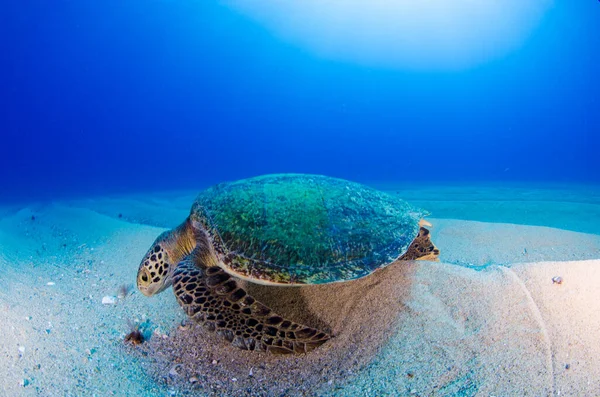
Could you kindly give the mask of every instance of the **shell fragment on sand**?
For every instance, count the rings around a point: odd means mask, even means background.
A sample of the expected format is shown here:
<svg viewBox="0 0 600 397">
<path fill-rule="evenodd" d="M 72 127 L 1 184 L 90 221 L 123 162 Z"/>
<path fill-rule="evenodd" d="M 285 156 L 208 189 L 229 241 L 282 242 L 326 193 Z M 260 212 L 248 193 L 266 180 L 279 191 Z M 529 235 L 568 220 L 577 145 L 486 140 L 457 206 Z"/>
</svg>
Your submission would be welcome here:
<svg viewBox="0 0 600 397">
<path fill-rule="evenodd" d="M 114 296 L 104 296 L 102 299 L 102 304 L 105 305 L 116 305 L 117 303 L 117 298 Z"/>
</svg>

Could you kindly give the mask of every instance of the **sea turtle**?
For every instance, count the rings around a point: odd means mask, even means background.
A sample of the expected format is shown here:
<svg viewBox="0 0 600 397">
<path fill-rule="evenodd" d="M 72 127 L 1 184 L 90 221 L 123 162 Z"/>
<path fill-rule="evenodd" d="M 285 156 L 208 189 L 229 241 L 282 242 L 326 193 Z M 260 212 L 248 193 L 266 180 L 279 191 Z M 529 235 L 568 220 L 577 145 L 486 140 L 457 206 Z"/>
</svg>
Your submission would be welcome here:
<svg viewBox="0 0 600 397">
<path fill-rule="evenodd" d="M 277 174 L 219 184 L 200 193 L 193 205 L 189 216 L 181 225 L 160 235 L 142 260 L 137 275 L 137 286 L 144 295 L 153 296 L 172 285 L 178 302 L 189 317 L 220 333 L 237 347 L 274 353 L 302 353 L 310 351 L 331 338 L 328 334 L 283 318 L 248 294 L 235 279 L 274 286 L 317 284 L 347 281 L 363 277 L 397 260 L 436 259 L 440 252 L 430 240 L 427 222 L 422 219 L 427 213 L 411 206 L 397 197 L 353 182 L 319 175 Z"/>
</svg>

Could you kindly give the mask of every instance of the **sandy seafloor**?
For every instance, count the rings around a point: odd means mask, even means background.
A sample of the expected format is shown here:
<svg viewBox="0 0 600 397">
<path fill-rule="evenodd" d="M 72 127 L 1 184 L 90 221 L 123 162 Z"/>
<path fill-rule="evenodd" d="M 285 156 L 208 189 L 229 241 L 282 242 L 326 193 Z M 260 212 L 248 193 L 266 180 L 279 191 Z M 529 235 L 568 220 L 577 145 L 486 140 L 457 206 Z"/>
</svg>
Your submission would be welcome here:
<svg viewBox="0 0 600 397">
<path fill-rule="evenodd" d="M 0 205 L 0 396 L 116 396 L 215 395 L 466 396 L 596 396 L 600 395 L 600 189 L 582 186 L 514 187 L 467 186 L 414 188 L 380 185 L 431 211 L 432 238 L 442 252 L 440 263 L 424 262 L 396 263 L 362 280 L 330 286 L 273 289 L 249 286 L 251 293 L 285 316 L 331 331 L 336 337 L 307 356 L 279 357 L 238 350 L 202 327 L 187 323 L 170 290 L 148 299 L 133 288 L 125 297 L 117 297 L 121 284 L 134 285 L 139 261 L 157 235 L 184 220 L 196 192 L 172 192 Z M 130 322 L 138 325 L 148 340 L 137 348 L 123 342 Z M 116 297 L 116 304 L 101 304 L 104 296 Z M 551 281 L 560 275 L 562 284 Z"/>
</svg>

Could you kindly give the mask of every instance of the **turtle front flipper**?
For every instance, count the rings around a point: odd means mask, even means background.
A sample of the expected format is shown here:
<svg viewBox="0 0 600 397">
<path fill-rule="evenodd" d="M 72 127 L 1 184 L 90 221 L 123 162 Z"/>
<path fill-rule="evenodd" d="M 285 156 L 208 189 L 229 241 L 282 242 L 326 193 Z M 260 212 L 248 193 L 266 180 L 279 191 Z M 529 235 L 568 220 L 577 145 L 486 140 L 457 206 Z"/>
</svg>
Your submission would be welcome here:
<svg viewBox="0 0 600 397">
<path fill-rule="evenodd" d="M 329 335 L 312 328 L 284 319 L 246 293 L 230 275 L 217 266 L 205 266 L 192 254 L 179 263 L 173 274 L 173 288 L 178 301 L 188 316 L 197 322 L 202 323 L 210 330 L 219 333 L 235 346 L 245 350 L 265 351 L 276 354 L 303 353 L 309 352 L 330 339 Z"/>
</svg>

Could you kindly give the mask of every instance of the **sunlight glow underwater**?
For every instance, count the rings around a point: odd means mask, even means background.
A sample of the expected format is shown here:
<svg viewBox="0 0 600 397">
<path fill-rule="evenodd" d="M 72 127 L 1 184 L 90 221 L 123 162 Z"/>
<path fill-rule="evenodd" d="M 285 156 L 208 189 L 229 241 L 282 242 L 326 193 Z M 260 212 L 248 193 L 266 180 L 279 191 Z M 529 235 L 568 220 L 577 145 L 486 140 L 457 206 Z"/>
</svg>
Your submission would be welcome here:
<svg viewBox="0 0 600 397">
<path fill-rule="evenodd" d="M 225 4 L 264 25 L 280 38 L 300 46 L 321 57 L 372 66 L 416 70 L 453 70 L 469 68 L 504 56 L 521 45 L 538 24 L 546 10 L 553 4 L 553 0 L 323 0 L 227 0 Z"/>
</svg>

